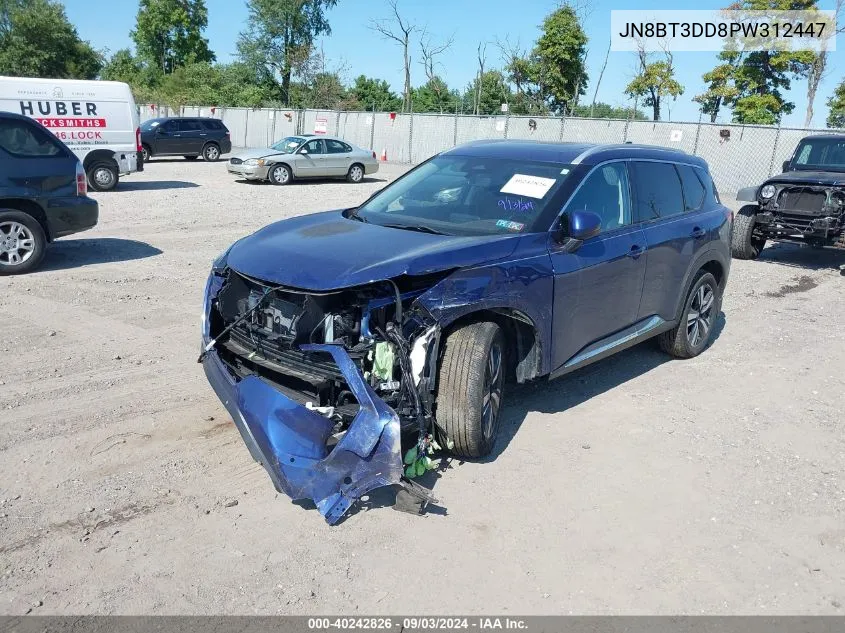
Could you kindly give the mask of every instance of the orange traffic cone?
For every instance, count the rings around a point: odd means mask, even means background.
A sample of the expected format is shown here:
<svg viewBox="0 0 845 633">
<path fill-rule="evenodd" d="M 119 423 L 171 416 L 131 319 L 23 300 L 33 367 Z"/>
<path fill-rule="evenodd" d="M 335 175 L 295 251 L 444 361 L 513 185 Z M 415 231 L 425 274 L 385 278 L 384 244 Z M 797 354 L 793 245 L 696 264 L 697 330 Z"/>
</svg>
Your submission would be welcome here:
<svg viewBox="0 0 845 633">
<path fill-rule="evenodd" d="M 387 161 L 387 157 L 386 148 L 383 148 L 380 159 L 382 161 Z"/>
</svg>

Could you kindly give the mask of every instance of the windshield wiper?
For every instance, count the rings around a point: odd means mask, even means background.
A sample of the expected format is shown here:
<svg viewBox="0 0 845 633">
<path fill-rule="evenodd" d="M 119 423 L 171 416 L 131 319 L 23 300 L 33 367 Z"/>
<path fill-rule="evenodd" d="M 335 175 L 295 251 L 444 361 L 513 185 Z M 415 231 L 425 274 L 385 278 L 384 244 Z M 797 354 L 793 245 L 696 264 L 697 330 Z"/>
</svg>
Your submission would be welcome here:
<svg viewBox="0 0 845 633">
<path fill-rule="evenodd" d="M 358 215 L 358 207 L 350 210 L 346 217 L 350 219 L 359 221 L 363 223 L 367 223 L 369 222 L 365 217 Z"/>
<path fill-rule="evenodd" d="M 430 227 L 423 225 L 390 224 L 381 224 L 381 226 L 414 231 L 438 235 L 449 235 L 449 234 Z"/>
</svg>

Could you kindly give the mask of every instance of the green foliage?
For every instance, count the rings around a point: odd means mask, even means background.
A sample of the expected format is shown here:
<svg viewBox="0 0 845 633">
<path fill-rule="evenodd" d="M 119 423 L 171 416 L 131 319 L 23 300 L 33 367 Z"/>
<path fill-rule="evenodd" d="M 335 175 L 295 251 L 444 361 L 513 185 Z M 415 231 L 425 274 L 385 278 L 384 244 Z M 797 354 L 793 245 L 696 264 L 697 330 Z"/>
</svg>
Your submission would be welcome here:
<svg viewBox="0 0 845 633">
<path fill-rule="evenodd" d="M 670 58 L 654 62 L 648 62 L 645 53 L 640 53 L 641 60 L 640 73 L 625 87 L 625 93 L 633 97 L 642 98 L 644 106 L 653 107 L 653 120 L 658 121 L 660 117 L 661 100 L 665 97 L 671 97 L 675 99 L 684 92 L 684 88 L 674 77 L 674 69 Z"/>
<path fill-rule="evenodd" d="M 130 34 L 136 45 L 138 56 L 144 61 L 166 73 L 171 73 L 177 68 L 191 63 L 215 61 L 215 57 L 208 46 L 208 41 L 201 34 L 207 26 L 208 16 L 204 0 L 140 0 L 135 29 Z"/>
<path fill-rule="evenodd" d="M 103 63 L 103 56 L 87 42 L 80 39 L 74 26 L 68 21 L 62 4 L 53 0 L 0 0 L 0 75 L 62 78 L 95 79 Z"/>
<path fill-rule="evenodd" d="M 488 115 L 501 113 L 501 104 L 510 102 L 512 93 L 504 75 L 498 69 L 484 72 L 481 78 L 481 88 L 479 114 Z M 472 112 L 478 81 L 477 77 L 468 86 L 463 96 L 462 110 Z"/>
<path fill-rule="evenodd" d="M 530 59 L 526 62 L 520 61 L 509 69 L 512 76 L 523 75 L 531 83 L 535 84 L 540 98 L 552 112 L 567 112 L 576 105 L 580 96 L 585 94 L 588 77 L 585 66 L 587 37 L 581 25 L 575 10 L 571 5 L 565 4 L 545 18 L 542 28 L 543 33 L 537 42 Z"/>
<path fill-rule="evenodd" d="M 647 119 L 646 115 L 639 109 L 635 111 L 629 107 L 621 107 L 615 106 L 602 102 L 596 102 L 592 107 L 589 105 L 577 105 L 571 116 L 581 117 L 645 120 Z"/>
<path fill-rule="evenodd" d="M 349 97 L 351 101 L 351 109 L 362 110 L 372 110 L 374 106 L 377 111 L 397 111 L 401 109 L 402 99 L 390 90 L 389 84 L 385 81 L 360 75 L 355 80 L 349 91 Z"/>
<path fill-rule="evenodd" d="M 331 30 L 324 13 L 335 5 L 338 0 L 247 0 L 248 16 L 247 29 L 241 33 L 238 42 L 238 50 L 241 61 L 254 68 L 256 73 L 265 72 L 281 80 L 283 99 L 291 104 L 291 80 L 303 65 L 308 63 L 311 56 L 315 38 L 322 34 L 330 34 Z"/>
<path fill-rule="evenodd" d="M 709 115 L 711 122 L 715 122 L 721 107 L 731 105 L 738 95 L 738 91 L 733 82 L 740 56 L 737 52 L 724 51 L 718 56 L 723 63 L 703 75 L 703 79 L 708 85 L 707 90 L 692 99 L 700 104 L 702 113 Z"/>
<path fill-rule="evenodd" d="M 412 90 L 412 102 L 414 112 L 431 112 L 446 113 L 450 112 L 454 113 L 460 102 L 460 94 L 455 90 L 450 90 L 445 82 L 439 77 L 435 76 L 425 84 Z"/>
<path fill-rule="evenodd" d="M 828 99 L 827 104 L 829 108 L 829 113 L 826 122 L 827 127 L 832 128 L 845 128 L 845 80 L 842 80 L 836 87 L 832 96 Z"/>
<path fill-rule="evenodd" d="M 733 121 L 738 123 L 759 124 L 777 124 L 784 114 L 790 114 L 796 105 L 785 100 L 783 91 L 789 91 L 792 80 L 805 77 L 817 57 L 813 51 L 790 51 L 768 50 L 745 53 L 728 50 L 720 54 L 721 64 L 702 77 L 709 85 L 708 90 L 694 99 L 702 104 L 702 111 L 715 120 L 721 105 L 731 107 Z M 740 0 L 729 8 L 742 11 L 800 10 L 817 10 L 816 0 Z"/>
</svg>

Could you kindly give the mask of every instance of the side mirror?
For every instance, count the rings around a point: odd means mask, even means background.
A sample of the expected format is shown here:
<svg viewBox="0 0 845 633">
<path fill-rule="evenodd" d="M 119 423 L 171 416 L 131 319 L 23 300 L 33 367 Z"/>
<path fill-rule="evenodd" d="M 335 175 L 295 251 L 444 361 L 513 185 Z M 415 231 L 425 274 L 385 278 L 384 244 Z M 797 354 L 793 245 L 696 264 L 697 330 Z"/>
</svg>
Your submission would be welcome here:
<svg viewBox="0 0 845 633">
<path fill-rule="evenodd" d="M 584 210 L 577 210 L 569 213 L 569 237 L 577 240 L 584 241 L 597 235 L 601 232 L 602 222 L 601 217 L 592 212 Z"/>
<path fill-rule="evenodd" d="M 789 171 L 790 161 L 788 160 L 786 161 L 784 161 L 782 165 L 782 172 L 785 173 L 785 172 Z"/>
<path fill-rule="evenodd" d="M 308 150 L 304 147 L 299 150 L 300 155 L 301 154 L 308 154 Z"/>
</svg>

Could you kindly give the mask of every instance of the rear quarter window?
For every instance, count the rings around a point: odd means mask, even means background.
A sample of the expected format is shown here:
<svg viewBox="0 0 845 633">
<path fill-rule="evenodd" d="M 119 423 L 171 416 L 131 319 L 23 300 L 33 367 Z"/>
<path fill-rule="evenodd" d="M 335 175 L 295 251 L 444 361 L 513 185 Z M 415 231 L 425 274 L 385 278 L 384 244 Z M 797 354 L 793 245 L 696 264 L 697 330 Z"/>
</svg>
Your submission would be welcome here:
<svg viewBox="0 0 845 633">
<path fill-rule="evenodd" d="M 226 129 L 224 125 L 220 121 L 213 119 L 203 119 L 202 124 L 205 129 L 214 131 L 219 130 Z"/>
<path fill-rule="evenodd" d="M 706 196 L 706 190 L 699 173 L 700 171 L 688 165 L 679 165 L 676 166 L 681 179 L 686 211 L 695 211 L 701 209 L 704 203 Z"/>
<path fill-rule="evenodd" d="M 0 120 L 0 147 L 13 156 L 25 158 L 67 157 L 68 153 L 64 148 L 50 133 L 29 121 L 17 119 Z"/>
</svg>

